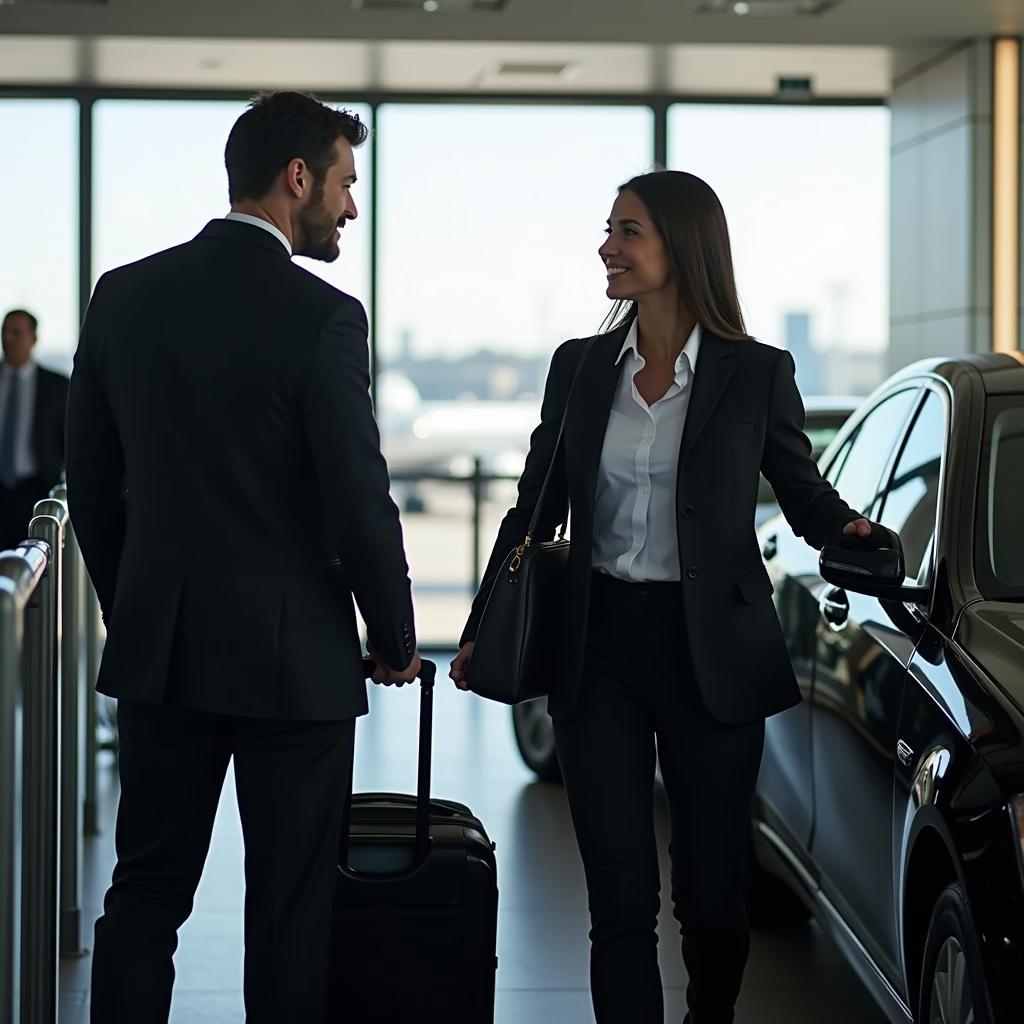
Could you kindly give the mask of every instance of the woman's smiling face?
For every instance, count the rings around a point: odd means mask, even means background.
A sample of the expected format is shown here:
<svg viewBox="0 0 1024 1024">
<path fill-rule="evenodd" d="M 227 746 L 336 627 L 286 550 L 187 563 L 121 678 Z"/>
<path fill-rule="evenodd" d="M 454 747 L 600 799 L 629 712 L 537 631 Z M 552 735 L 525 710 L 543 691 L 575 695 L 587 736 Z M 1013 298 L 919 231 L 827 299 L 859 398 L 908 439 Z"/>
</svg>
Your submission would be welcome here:
<svg viewBox="0 0 1024 1024">
<path fill-rule="evenodd" d="M 672 270 L 664 241 L 654 225 L 643 201 L 633 192 L 624 189 L 618 196 L 613 205 L 606 230 L 607 239 L 597 251 L 607 270 L 607 297 L 614 300 L 636 301 L 642 296 L 663 290 L 672 284 Z"/>
</svg>

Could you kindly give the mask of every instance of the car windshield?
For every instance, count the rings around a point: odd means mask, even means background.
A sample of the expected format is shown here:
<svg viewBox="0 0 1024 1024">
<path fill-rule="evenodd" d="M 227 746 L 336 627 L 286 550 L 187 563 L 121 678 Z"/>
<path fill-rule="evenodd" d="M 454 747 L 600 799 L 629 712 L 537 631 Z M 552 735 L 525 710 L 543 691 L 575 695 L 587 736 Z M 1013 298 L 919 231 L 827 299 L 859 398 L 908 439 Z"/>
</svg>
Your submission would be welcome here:
<svg viewBox="0 0 1024 1024">
<path fill-rule="evenodd" d="M 975 562 L 978 580 L 986 597 L 998 600 L 1024 600 L 1024 544 L 1019 527 L 1024 500 L 1024 394 L 989 399 L 984 447 L 982 455 L 977 520 Z"/>
</svg>

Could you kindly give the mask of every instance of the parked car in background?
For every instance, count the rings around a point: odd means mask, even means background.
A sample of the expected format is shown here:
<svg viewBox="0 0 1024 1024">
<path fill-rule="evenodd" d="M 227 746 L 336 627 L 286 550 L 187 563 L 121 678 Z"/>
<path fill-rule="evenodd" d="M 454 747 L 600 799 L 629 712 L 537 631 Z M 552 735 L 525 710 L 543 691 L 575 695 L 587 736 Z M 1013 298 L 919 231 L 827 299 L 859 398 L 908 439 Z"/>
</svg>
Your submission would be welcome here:
<svg viewBox="0 0 1024 1024">
<path fill-rule="evenodd" d="M 793 535 L 782 515 L 767 521 L 758 532 L 779 615 L 804 699 L 799 706 L 769 719 L 753 814 L 754 867 L 749 903 L 752 920 L 771 925 L 812 913 L 836 942 L 892 1022 L 1000 1024 L 1024 1020 L 1020 990 L 1024 969 L 1024 541 L 1024 366 L 1008 355 L 988 355 L 917 363 L 891 378 L 864 403 L 827 449 L 820 466 L 850 505 L 901 535 L 905 558 L 905 581 L 880 590 L 849 551 L 842 560 L 818 555 Z"/>
<path fill-rule="evenodd" d="M 511 711 L 513 728 L 518 749 L 525 763 L 542 779 L 550 781 L 561 781 L 561 774 L 555 751 L 553 730 L 545 698 L 513 706 Z M 814 457 L 818 458 L 831 442 L 847 419 L 861 403 L 862 399 L 844 396 L 810 396 L 805 399 L 806 418 L 805 430 L 811 443 Z M 766 479 L 761 477 L 754 526 L 758 526 L 779 512 L 774 492 Z"/>
</svg>

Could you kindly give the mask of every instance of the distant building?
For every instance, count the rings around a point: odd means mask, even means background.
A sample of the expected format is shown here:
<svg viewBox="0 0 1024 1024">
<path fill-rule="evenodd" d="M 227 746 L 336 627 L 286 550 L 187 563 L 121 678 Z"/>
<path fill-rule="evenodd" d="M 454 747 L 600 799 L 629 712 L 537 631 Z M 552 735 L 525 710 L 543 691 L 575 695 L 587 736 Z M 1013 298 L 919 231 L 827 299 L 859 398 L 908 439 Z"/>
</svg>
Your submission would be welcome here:
<svg viewBox="0 0 1024 1024">
<path fill-rule="evenodd" d="M 447 358 L 438 356 L 418 358 L 411 354 L 411 345 L 403 338 L 400 347 L 402 354 L 386 361 L 386 370 L 399 372 L 413 384 L 424 401 L 448 401 L 470 397 L 480 400 L 510 401 L 535 397 L 542 393 L 549 360 L 548 356 L 521 356 L 484 350 L 457 357 Z"/>
<path fill-rule="evenodd" d="M 803 311 L 794 311 L 785 314 L 785 346 L 794 358 L 796 369 L 796 382 L 802 394 L 822 394 L 823 383 L 820 364 L 821 356 L 811 341 L 811 315 Z"/>
</svg>

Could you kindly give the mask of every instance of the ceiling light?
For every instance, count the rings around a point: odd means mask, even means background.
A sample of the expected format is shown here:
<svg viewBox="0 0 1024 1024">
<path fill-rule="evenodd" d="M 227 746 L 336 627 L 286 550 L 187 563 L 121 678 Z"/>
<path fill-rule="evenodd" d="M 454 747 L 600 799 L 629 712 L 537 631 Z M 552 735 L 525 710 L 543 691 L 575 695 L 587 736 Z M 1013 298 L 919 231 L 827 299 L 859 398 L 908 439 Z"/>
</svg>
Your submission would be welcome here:
<svg viewBox="0 0 1024 1024">
<path fill-rule="evenodd" d="M 718 14 L 742 16 L 750 15 L 755 16 L 777 17 L 819 15 L 838 5 L 842 0 L 703 0 L 696 9 L 696 14 Z"/>
<path fill-rule="evenodd" d="M 506 6 L 507 0 L 352 0 L 351 5 L 353 11 L 374 11 L 426 13 L 498 13 Z"/>
</svg>

